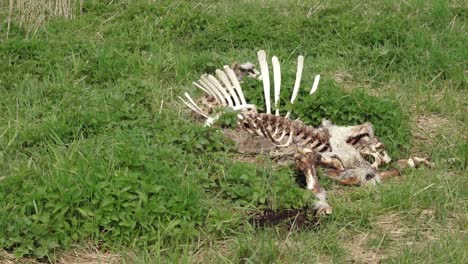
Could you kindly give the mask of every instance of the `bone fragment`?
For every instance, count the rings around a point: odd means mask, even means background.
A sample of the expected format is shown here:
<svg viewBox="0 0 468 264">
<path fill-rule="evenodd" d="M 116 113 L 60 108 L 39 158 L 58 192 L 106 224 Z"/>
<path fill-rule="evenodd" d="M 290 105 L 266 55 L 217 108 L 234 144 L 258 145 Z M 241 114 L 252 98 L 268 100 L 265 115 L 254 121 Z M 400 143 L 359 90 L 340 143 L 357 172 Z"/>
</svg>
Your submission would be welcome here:
<svg viewBox="0 0 468 264">
<path fill-rule="evenodd" d="M 229 95 L 233 98 L 234 102 L 234 106 L 238 106 L 241 104 L 239 99 L 237 95 L 231 82 L 225 72 L 220 70 L 216 70 L 216 74 L 219 79 L 224 85 L 227 89 L 229 93 Z"/>
<path fill-rule="evenodd" d="M 225 72 L 234 86 L 235 89 L 239 97 L 241 102 L 243 105 L 247 104 L 241 87 L 238 79 L 235 73 L 229 66 L 225 65 L 223 68 Z"/>
<path fill-rule="evenodd" d="M 217 101 L 221 103 L 222 106 L 227 106 L 226 100 L 225 99 L 221 92 L 214 88 L 205 75 L 202 75 L 198 83 L 212 94 L 213 94 Z"/>
<path fill-rule="evenodd" d="M 240 81 L 246 76 L 247 76 L 258 79 L 258 75 L 261 73 L 255 69 L 255 65 L 254 64 L 250 62 L 248 62 L 241 64 L 235 63 L 230 67 L 234 72 L 237 80 Z"/>
<path fill-rule="evenodd" d="M 297 165 L 297 169 L 302 172 L 306 178 L 307 189 L 313 192 L 314 194 L 319 200 L 315 205 L 315 209 L 318 214 L 322 214 L 329 215 L 332 213 L 332 209 L 326 200 L 326 192 L 320 187 L 317 176 L 316 168 L 317 154 L 309 149 L 299 149 L 299 152 L 296 156 Z"/>
<path fill-rule="evenodd" d="M 281 82 L 281 75 L 280 64 L 278 58 L 275 56 L 273 56 L 272 59 L 273 70 L 274 82 L 274 87 L 275 107 L 275 115 L 278 116 L 279 116 L 279 102 L 280 98 Z"/>
<path fill-rule="evenodd" d="M 196 87 L 200 89 L 207 94 L 215 97 L 215 94 L 212 94 L 212 92 L 203 87 L 197 83 L 195 82 L 192 83 L 196 86 L 198 86 Z"/>
<path fill-rule="evenodd" d="M 206 116 L 208 115 L 204 113 L 204 112 L 191 97 L 187 92 L 185 93 L 184 94 L 184 95 L 189 101 L 198 111 L 201 115 Z"/>
<path fill-rule="evenodd" d="M 299 91 L 303 68 L 304 62 L 304 58 L 301 54 L 299 57 L 298 55 L 298 61 L 297 68 L 295 85 L 294 86 L 292 96 L 290 101 L 292 105 L 294 102 L 297 96 Z M 290 111 L 288 111 L 286 115 L 286 116 L 288 119 L 290 115 Z"/>
<path fill-rule="evenodd" d="M 264 92 L 266 109 L 266 113 L 269 114 L 271 113 L 271 109 L 270 88 L 270 83 L 268 67 L 266 56 L 266 52 L 263 50 L 261 50 L 257 53 L 258 57 L 263 83 Z"/>
<path fill-rule="evenodd" d="M 200 84 L 196 82 L 191 83 L 203 91 L 207 94 L 215 98 L 215 101 L 219 103 L 222 103 L 221 99 L 219 98 L 218 97 L 214 91 L 213 91 L 208 87 L 204 87 L 200 80 L 199 79 Z"/>
<path fill-rule="evenodd" d="M 236 111 L 247 110 L 251 109 L 252 110 L 256 109 L 256 106 L 253 104 L 243 104 L 241 105 L 240 105 L 232 107 L 233 110 Z"/>
<path fill-rule="evenodd" d="M 207 115 L 200 111 L 190 103 L 186 101 L 181 97 L 179 95 L 179 99 L 187 106 L 195 112 L 201 115 L 206 118 L 208 118 L 208 115 Z"/>
<path fill-rule="evenodd" d="M 407 159 L 402 159 L 397 161 L 398 164 L 401 169 L 408 167 L 412 168 L 416 168 L 420 166 L 420 165 L 424 165 L 430 168 L 434 168 L 434 164 L 429 161 L 425 158 L 413 157 L 411 157 Z"/>
<path fill-rule="evenodd" d="M 314 81 L 311 89 L 310 94 L 311 95 L 316 92 L 317 88 L 318 90 L 318 86 L 320 79 L 320 75 L 316 75 L 314 79 Z"/>
<path fill-rule="evenodd" d="M 222 94 L 224 98 L 228 103 L 229 106 L 233 108 L 234 104 L 232 100 L 230 95 L 226 92 L 226 90 L 219 82 L 215 77 L 211 75 L 207 75 L 207 78 L 208 82 L 212 82 L 211 83 L 215 89 L 217 89 Z"/>
</svg>

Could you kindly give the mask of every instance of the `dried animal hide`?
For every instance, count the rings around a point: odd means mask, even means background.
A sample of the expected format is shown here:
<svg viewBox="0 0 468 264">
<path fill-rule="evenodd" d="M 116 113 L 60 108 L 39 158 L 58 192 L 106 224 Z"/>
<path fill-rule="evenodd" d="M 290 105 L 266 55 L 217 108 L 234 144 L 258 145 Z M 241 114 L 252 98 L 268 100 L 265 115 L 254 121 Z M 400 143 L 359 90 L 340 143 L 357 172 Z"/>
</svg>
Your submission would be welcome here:
<svg viewBox="0 0 468 264">
<path fill-rule="evenodd" d="M 258 78 L 260 73 L 259 71 L 255 69 L 255 65 L 254 64 L 250 62 L 247 62 L 242 64 L 234 63 L 231 67 L 235 73 L 239 81 L 242 81 L 243 78 L 246 77 Z"/>
<path fill-rule="evenodd" d="M 318 214 L 331 214 L 332 210 L 326 199 L 326 192 L 320 187 L 317 177 L 317 165 L 326 168 L 326 175 L 332 179 L 346 185 L 363 185 L 379 183 L 383 179 L 400 174 L 398 170 L 386 171 L 379 171 L 379 166 L 390 163 L 391 159 L 384 149 L 384 145 L 374 134 L 372 124 L 366 123 L 355 126 L 338 126 L 325 119 L 317 129 L 298 120 L 290 120 L 290 111 L 281 117 L 279 104 L 281 85 L 281 74 L 279 61 L 277 57 L 272 57 L 274 92 L 274 104 L 275 114 L 271 113 L 270 90 L 270 79 L 265 51 L 261 50 L 258 54 L 261 76 L 263 84 L 266 109 L 266 113 L 258 113 L 255 105 L 248 104 L 244 96 L 239 80 L 246 76 L 255 76 L 257 72 L 251 63 L 242 65 L 224 66 L 223 70 L 216 70 L 217 78 L 211 75 L 204 74 L 195 85 L 205 92 L 205 96 L 200 100 L 201 108 L 191 97 L 188 93 L 184 93 L 185 99 L 180 98 L 188 107 L 205 118 L 205 126 L 211 125 L 218 119 L 220 114 L 213 110 L 217 107 L 223 107 L 238 111 L 238 129 L 245 131 L 249 134 L 270 142 L 273 147 L 266 149 L 273 155 L 294 157 L 298 171 L 302 172 L 306 178 L 307 188 L 312 191 L 318 200 L 314 207 Z M 298 56 L 296 79 L 290 103 L 294 104 L 300 86 L 304 60 L 304 56 Z M 415 157 L 397 162 L 402 167 L 414 167 L 420 164 L 433 165 L 425 159 Z M 317 75 L 310 91 L 311 96 L 317 89 L 321 75 Z M 248 138 L 237 138 L 238 143 L 242 144 Z"/>
</svg>

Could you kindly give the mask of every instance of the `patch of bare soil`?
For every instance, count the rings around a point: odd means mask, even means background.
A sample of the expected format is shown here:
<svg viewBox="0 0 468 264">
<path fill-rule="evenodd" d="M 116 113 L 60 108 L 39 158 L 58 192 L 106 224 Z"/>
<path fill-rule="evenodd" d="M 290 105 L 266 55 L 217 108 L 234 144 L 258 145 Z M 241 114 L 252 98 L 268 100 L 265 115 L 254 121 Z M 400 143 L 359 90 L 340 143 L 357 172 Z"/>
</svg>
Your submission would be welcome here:
<svg viewBox="0 0 468 264">
<path fill-rule="evenodd" d="M 433 137 L 443 129 L 446 129 L 451 127 L 449 124 L 449 120 L 441 115 L 430 114 L 432 115 L 421 115 L 416 117 L 416 121 L 417 131 L 414 131 L 414 135 L 419 138 L 424 139 L 429 139 Z"/>
<path fill-rule="evenodd" d="M 0 263 L 3 264 L 9 264 L 20 263 L 22 262 L 17 262 L 13 254 L 7 252 L 3 250 L 0 250 Z M 26 261 L 22 263 L 36 263 L 38 262 L 32 261 Z"/>
<path fill-rule="evenodd" d="M 345 70 L 341 70 L 334 73 L 333 75 L 335 82 L 340 84 L 347 83 L 351 83 L 353 79 L 353 77 L 349 71 Z"/>
<path fill-rule="evenodd" d="M 435 138 L 439 135 L 448 136 L 450 135 L 458 135 L 463 132 L 447 118 L 441 115 L 432 114 L 428 115 L 422 115 L 416 116 L 414 122 L 412 122 L 413 148 L 415 155 L 425 156 L 425 152 L 424 148 L 430 145 L 436 145 Z"/>
<path fill-rule="evenodd" d="M 441 232 L 449 232 L 455 228 L 457 228 L 455 223 L 451 223 L 450 217 L 445 226 L 438 224 L 433 221 L 434 217 L 434 210 L 426 209 L 419 212 L 417 219 L 418 225 L 412 226 L 403 220 L 400 214 L 396 213 L 390 213 L 379 216 L 372 220 L 374 224 L 374 231 L 357 235 L 348 241 L 344 245 L 350 253 L 350 262 L 359 263 L 379 263 L 388 258 L 399 254 L 404 247 L 409 246 L 413 248 L 421 248 L 431 241 L 435 241 Z M 382 239 L 380 244 L 375 247 L 369 247 L 369 241 Z M 417 232 L 418 239 L 413 238 Z M 384 243 L 384 238 L 388 242 Z M 386 244 L 385 246 L 381 246 L 381 244 Z"/>
<path fill-rule="evenodd" d="M 216 263 L 225 257 L 230 255 L 235 247 L 236 241 L 232 239 L 228 240 L 200 241 L 198 249 L 193 252 L 190 257 L 190 263 Z"/>
<path fill-rule="evenodd" d="M 375 232 L 369 232 L 360 234 L 355 236 L 348 242 L 344 245 L 350 253 L 350 262 L 371 264 L 378 263 L 392 255 L 396 255 L 403 246 L 410 231 L 408 227 L 405 226 L 398 214 L 394 213 L 379 216 L 372 220 L 375 226 Z M 369 247 L 369 241 L 376 239 L 381 239 L 381 241 L 377 247 Z M 384 242 L 384 239 L 391 241 L 391 244 L 382 249 L 380 244 Z M 380 234 L 378 236 L 374 234 Z"/>
<path fill-rule="evenodd" d="M 121 256 L 116 254 L 106 253 L 97 251 L 93 252 L 78 252 L 70 252 L 59 259 L 57 263 L 64 264 L 112 264 L 121 262 Z"/>
<path fill-rule="evenodd" d="M 369 232 L 364 234 L 360 234 L 352 238 L 345 246 L 350 254 L 350 259 L 347 260 L 351 263 L 363 263 L 367 264 L 382 263 L 380 262 L 387 257 L 384 254 L 378 250 L 373 250 L 368 248 L 367 245 L 369 238 Z"/>
<path fill-rule="evenodd" d="M 271 142 L 271 141 L 264 137 L 256 136 L 250 134 L 246 131 L 238 129 L 223 129 L 223 134 L 228 138 L 232 140 L 237 143 L 238 152 L 242 154 L 248 154 L 253 155 L 271 151 L 276 148 Z"/>
<path fill-rule="evenodd" d="M 447 136 L 454 135 L 460 135 L 467 139 L 468 135 L 464 129 L 458 124 L 445 117 L 442 115 L 431 114 L 429 115 L 420 115 L 415 118 L 414 126 L 412 132 L 414 137 L 419 140 L 429 142 L 435 137 L 440 134 Z"/>
<path fill-rule="evenodd" d="M 116 254 L 107 253 L 96 251 L 93 252 L 89 251 L 70 251 L 58 258 L 55 263 L 62 264 L 108 264 L 121 263 L 121 256 Z M 30 263 L 43 263 L 32 259 L 26 258 L 22 258 L 18 259 L 12 254 L 2 250 L 0 253 L 0 264 Z"/>
<path fill-rule="evenodd" d="M 402 220 L 399 214 L 394 213 L 392 214 L 387 214 L 377 217 L 374 223 L 375 223 L 376 229 L 380 230 L 383 233 L 389 236 L 389 239 L 396 242 L 401 242 L 406 240 L 406 238 L 410 232 L 410 228 L 405 225 Z"/>
<path fill-rule="evenodd" d="M 374 231 L 356 235 L 344 244 L 350 254 L 349 261 L 356 263 L 380 263 L 389 257 L 398 255 L 405 246 L 420 247 L 429 241 L 435 240 L 433 231 L 429 226 L 426 229 L 424 224 L 419 224 L 417 232 L 421 238 L 417 241 L 412 239 L 414 232 L 416 232 L 415 228 L 407 225 L 398 213 L 389 213 L 377 217 L 372 221 L 374 224 Z M 423 210 L 420 215 L 421 223 L 429 221 L 430 222 L 433 217 L 434 212 L 431 210 Z M 370 247 L 368 242 L 372 240 L 381 240 L 379 244 L 375 247 Z M 384 240 L 389 241 L 383 246 Z"/>
<path fill-rule="evenodd" d="M 256 135 L 250 135 L 247 131 L 238 129 L 225 129 L 222 130 L 224 136 L 232 140 L 236 143 L 237 151 L 236 159 L 243 162 L 256 163 L 260 163 L 264 162 L 264 158 L 267 157 L 269 161 L 273 161 L 273 166 L 286 166 L 292 164 L 294 161 L 294 155 L 297 150 L 293 147 L 279 148 L 272 144 L 270 140 L 264 137 Z"/>
<path fill-rule="evenodd" d="M 280 210 L 265 209 L 258 213 L 251 215 L 249 221 L 253 226 L 262 228 L 263 227 L 279 226 L 283 227 L 287 230 L 307 230 L 312 229 L 318 227 L 319 222 L 319 218 L 314 211 L 306 208 L 301 209 L 278 209 Z"/>
</svg>

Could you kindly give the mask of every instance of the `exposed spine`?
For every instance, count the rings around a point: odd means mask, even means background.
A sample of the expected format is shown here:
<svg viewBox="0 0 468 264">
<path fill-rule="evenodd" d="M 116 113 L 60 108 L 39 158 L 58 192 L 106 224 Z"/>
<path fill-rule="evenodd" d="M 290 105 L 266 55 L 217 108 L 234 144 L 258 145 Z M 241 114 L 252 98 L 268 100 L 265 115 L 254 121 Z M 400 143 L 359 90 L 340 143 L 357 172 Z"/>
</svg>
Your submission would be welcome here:
<svg viewBox="0 0 468 264">
<path fill-rule="evenodd" d="M 293 144 L 299 147 L 314 149 L 318 151 L 325 151 L 328 147 L 328 143 L 329 135 L 328 130 L 316 128 L 309 126 L 298 120 L 292 120 L 285 117 L 262 113 L 247 112 L 240 114 L 238 123 L 241 128 L 253 134 L 265 137 L 272 141 L 272 143 L 278 147 L 287 147 Z M 273 134 L 277 127 L 281 133 Z"/>
</svg>

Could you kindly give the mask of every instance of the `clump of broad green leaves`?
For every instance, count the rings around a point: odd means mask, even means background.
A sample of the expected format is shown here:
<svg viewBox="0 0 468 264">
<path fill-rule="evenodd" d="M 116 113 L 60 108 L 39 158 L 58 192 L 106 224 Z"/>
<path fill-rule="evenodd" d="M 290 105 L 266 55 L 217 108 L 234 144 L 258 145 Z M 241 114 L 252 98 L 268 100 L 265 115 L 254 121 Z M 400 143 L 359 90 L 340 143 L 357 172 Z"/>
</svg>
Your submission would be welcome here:
<svg viewBox="0 0 468 264">
<path fill-rule="evenodd" d="M 217 121 L 221 127 L 226 128 L 236 128 L 238 124 L 237 125 L 238 117 L 238 111 L 232 111 L 228 109 L 226 109 L 221 115 Z"/>
<path fill-rule="evenodd" d="M 120 129 L 100 135 L 95 134 L 86 139 L 72 141 L 66 144 L 49 144 L 43 148 L 45 158 L 35 157 L 36 162 L 44 161 L 44 165 L 35 165 L 21 164 L 14 167 L 14 171 L 0 182 L 0 246 L 5 249 L 14 251 L 17 256 L 34 255 L 39 258 L 48 257 L 55 249 L 67 247 L 84 239 L 109 245 L 113 243 L 144 246 L 152 245 L 166 241 L 189 239 L 198 234 L 200 228 L 208 229 L 216 224 L 215 219 L 208 216 L 209 210 L 216 212 L 217 208 L 210 209 L 206 201 L 210 196 L 203 189 L 218 185 L 217 180 L 208 174 L 210 170 L 199 166 L 197 157 L 209 158 L 201 155 L 202 150 L 212 153 L 210 159 L 222 164 L 227 157 L 216 157 L 215 153 L 227 151 L 230 145 L 215 129 L 193 127 L 187 124 L 179 123 L 180 132 L 174 134 L 167 126 L 174 124 L 168 119 L 160 119 L 157 126 L 137 124 L 137 128 Z M 162 129 L 157 134 L 149 133 L 152 129 Z M 221 173 L 218 168 L 211 170 L 212 174 Z M 53 156 L 48 156 L 46 152 L 52 152 Z"/>
<path fill-rule="evenodd" d="M 308 199 L 312 198 L 309 190 L 298 188 L 292 170 L 286 170 L 270 171 L 263 169 L 257 165 L 237 162 L 227 170 L 225 181 L 221 182 L 221 186 L 225 191 L 225 195 L 231 200 L 237 204 L 242 205 L 251 205 L 272 208 L 301 208 L 307 205 Z"/>
</svg>

